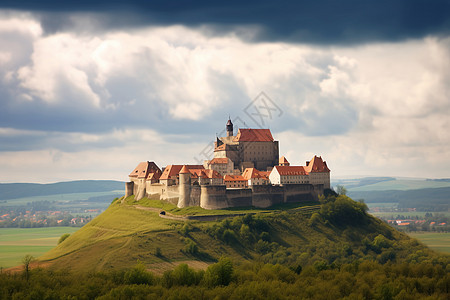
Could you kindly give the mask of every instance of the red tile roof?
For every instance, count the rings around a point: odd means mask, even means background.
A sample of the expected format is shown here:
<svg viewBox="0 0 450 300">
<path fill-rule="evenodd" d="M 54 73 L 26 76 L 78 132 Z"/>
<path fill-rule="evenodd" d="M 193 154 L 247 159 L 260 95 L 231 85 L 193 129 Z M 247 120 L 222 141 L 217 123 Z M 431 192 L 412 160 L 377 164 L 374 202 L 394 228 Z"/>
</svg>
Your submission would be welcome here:
<svg viewBox="0 0 450 300">
<path fill-rule="evenodd" d="M 270 142 L 274 140 L 271 133 L 270 129 L 239 129 L 237 134 L 233 141 L 238 142 Z"/>
<path fill-rule="evenodd" d="M 322 160 L 323 159 L 319 156 L 314 156 L 313 158 L 305 168 L 305 169 L 308 173 L 323 172 L 330 172 L 330 170 L 327 166 L 326 162 Z"/>
<path fill-rule="evenodd" d="M 274 169 L 276 169 L 280 175 L 284 176 L 293 175 L 307 175 L 307 174 L 304 167 L 302 166 L 274 166 Z"/>
<path fill-rule="evenodd" d="M 178 175 L 180 171 L 183 167 L 183 165 L 168 165 L 164 170 L 161 175 L 160 180 L 165 180 L 170 179 L 174 176 Z M 185 165 L 188 170 L 195 169 L 203 169 L 205 168 L 201 165 Z"/>
<path fill-rule="evenodd" d="M 210 164 L 227 164 L 228 162 L 228 158 L 224 157 L 226 158 L 215 158 L 210 161 Z"/>
<path fill-rule="evenodd" d="M 148 162 L 143 162 L 139 163 L 137 167 L 128 175 L 131 177 L 141 178 L 150 179 L 158 179 L 162 173 L 159 167 L 153 162 L 146 161 Z"/>
<path fill-rule="evenodd" d="M 179 172 L 179 174 L 188 174 L 190 173 L 188 167 L 187 169 L 186 165 L 183 165 L 183 166 Z"/>
<path fill-rule="evenodd" d="M 243 177 L 247 180 L 251 179 L 252 178 L 260 178 L 267 179 L 268 181 L 268 177 L 260 171 L 254 168 L 246 168 L 243 173 L 242 176 Z"/>
<path fill-rule="evenodd" d="M 210 178 L 222 178 L 222 176 L 218 172 L 214 170 L 204 169 L 190 169 L 189 172 L 191 173 L 191 177 L 194 178 L 198 178 L 200 177 L 212 179 Z"/>
<path fill-rule="evenodd" d="M 238 175 L 225 175 L 224 177 L 224 181 L 228 182 L 239 181 L 246 181 L 248 180 L 243 177 L 244 176 Z"/>
</svg>

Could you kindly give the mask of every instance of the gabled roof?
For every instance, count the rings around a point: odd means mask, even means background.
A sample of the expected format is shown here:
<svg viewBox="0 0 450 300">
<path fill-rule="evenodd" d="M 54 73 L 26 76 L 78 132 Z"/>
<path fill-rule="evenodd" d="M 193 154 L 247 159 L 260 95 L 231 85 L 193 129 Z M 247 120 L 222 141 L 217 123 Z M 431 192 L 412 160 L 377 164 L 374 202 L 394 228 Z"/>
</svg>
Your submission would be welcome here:
<svg viewBox="0 0 450 300">
<path fill-rule="evenodd" d="M 279 163 L 280 165 L 285 164 L 289 164 L 289 163 L 285 157 L 283 156 L 279 158 Z"/>
<path fill-rule="evenodd" d="M 213 164 L 228 164 L 229 160 L 230 159 L 226 157 L 224 158 L 214 158 L 208 163 Z"/>
<path fill-rule="evenodd" d="M 303 175 L 307 175 L 305 168 L 302 166 L 274 166 L 274 170 L 276 169 L 281 176 L 292 176 Z"/>
<path fill-rule="evenodd" d="M 243 173 L 242 176 L 243 177 L 247 180 L 254 178 L 260 178 L 268 180 L 268 177 L 260 171 L 254 168 L 246 168 Z"/>
<path fill-rule="evenodd" d="M 161 176 L 161 171 L 159 167 L 153 162 L 146 161 L 148 162 L 140 162 L 136 168 L 129 174 L 129 177 L 141 178 L 150 179 L 157 179 Z"/>
<path fill-rule="evenodd" d="M 270 129 L 239 129 L 237 134 L 233 141 L 236 142 L 270 142 L 274 140 L 271 133 Z"/>
<path fill-rule="evenodd" d="M 160 180 L 165 180 L 170 179 L 174 176 L 178 175 L 180 171 L 183 167 L 183 165 L 168 165 L 164 170 L 161 175 Z M 195 169 L 203 169 L 205 168 L 201 165 L 184 165 L 188 170 Z"/>
<path fill-rule="evenodd" d="M 228 182 L 239 181 L 246 181 L 248 180 L 243 177 L 244 176 L 238 175 L 225 175 L 224 177 L 224 181 Z"/>
<path fill-rule="evenodd" d="M 191 178 L 199 178 L 199 177 L 212 179 L 213 178 L 222 178 L 222 176 L 218 172 L 214 170 L 204 169 L 190 169 L 189 171 L 191 174 Z"/>
<path fill-rule="evenodd" d="M 327 166 L 326 162 L 322 160 L 321 156 L 314 156 L 305 168 L 305 169 L 308 173 L 323 172 L 330 172 L 330 170 Z"/>
</svg>

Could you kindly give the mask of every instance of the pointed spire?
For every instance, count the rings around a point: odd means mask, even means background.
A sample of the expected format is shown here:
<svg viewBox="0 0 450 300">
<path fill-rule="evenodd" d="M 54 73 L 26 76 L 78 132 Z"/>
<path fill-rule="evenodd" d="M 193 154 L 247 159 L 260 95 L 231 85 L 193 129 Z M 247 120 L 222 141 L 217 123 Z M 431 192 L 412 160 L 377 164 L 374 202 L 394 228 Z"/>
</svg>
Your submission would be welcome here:
<svg viewBox="0 0 450 300">
<path fill-rule="evenodd" d="M 188 174 L 190 173 L 189 170 L 186 165 L 183 165 L 183 166 L 180 171 L 179 174 Z"/>
</svg>

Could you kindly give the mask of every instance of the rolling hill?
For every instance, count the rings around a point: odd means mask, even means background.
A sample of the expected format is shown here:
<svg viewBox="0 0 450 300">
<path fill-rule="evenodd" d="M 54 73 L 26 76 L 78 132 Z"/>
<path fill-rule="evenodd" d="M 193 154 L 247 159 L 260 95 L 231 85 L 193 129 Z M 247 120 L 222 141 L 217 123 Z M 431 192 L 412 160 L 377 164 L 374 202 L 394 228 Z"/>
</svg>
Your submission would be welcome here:
<svg viewBox="0 0 450 300">
<path fill-rule="evenodd" d="M 118 190 L 124 190 L 124 182 L 107 180 L 82 180 L 78 181 L 62 182 L 47 184 L 25 183 L 0 183 L 0 200 L 5 200 L 29 197 L 63 194 L 97 192 L 104 192 Z"/>
<path fill-rule="evenodd" d="M 398 203 L 398 208 L 416 208 L 422 211 L 447 211 L 450 207 L 450 179 L 424 179 L 404 178 L 382 177 L 369 177 L 363 178 L 340 180 L 333 182 L 334 185 L 342 185 L 348 190 L 347 194 L 354 199 L 362 199 L 367 203 Z"/>
<path fill-rule="evenodd" d="M 195 214 L 230 214 L 230 217 L 221 220 L 205 221 L 180 219 L 180 215 L 187 213 L 188 209 L 177 209 L 168 204 L 164 204 L 167 211 L 173 211 L 174 215 L 159 215 L 161 205 L 150 207 L 154 201 L 143 200 L 135 202 L 133 196 L 126 199 L 121 198 L 112 203 L 106 211 L 76 232 L 55 248 L 39 258 L 39 262 L 53 269 L 70 269 L 76 271 L 94 271 L 129 268 L 139 261 L 144 263 L 149 270 L 159 273 L 173 268 L 174 264 L 186 263 L 192 266 L 203 267 L 216 261 L 223 256 L 230 257 L 234 262 L 257 261 L 282 264 L 290 266 L 318 264 L 334 265 L 361 260 L 371 259 L 384 263 L 388 261 L 399 262 L 426 260 L 433 256 L 432 252 L 415 240 L 393 229 L 379 220 L 367 214 L 363 205 L 344 196 L 332 199 L 320 207 L 301 204 L 297 207 L 290 207 L 271 210 L 263 210 L 251 208 L 240 210 L 209 211 L 196 208 Z"/>
</svg>

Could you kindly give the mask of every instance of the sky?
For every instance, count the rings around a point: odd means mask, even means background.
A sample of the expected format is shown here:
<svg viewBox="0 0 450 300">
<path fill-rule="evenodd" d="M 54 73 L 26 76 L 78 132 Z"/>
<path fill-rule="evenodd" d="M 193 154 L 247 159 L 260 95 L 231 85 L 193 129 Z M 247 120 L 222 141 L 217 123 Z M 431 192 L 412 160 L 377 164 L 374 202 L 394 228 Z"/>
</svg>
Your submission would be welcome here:
<svg viewBox="0 0 450 300">
<path fill-rule="evenodd" d="M 391 176 L 425 178 L 450 178 L 450 1 L 348 1 L 150 1 L 6 1 L 0 3 L 0 182 L 35 182 L 42 183 L 86 179 L 127 180 L 127 176 L 140 161 L 154 161 L 160 168 L 170 164 L 196 164 L 212 157 L 212 144 L 217 135 L 222 136 L 229 116 L 236 128 L 270 128 L 274 137 L 280 144 L 280 152 L 294 165 L 303 165 L 316 154 L 328 162 L 332 177 Z"/>
</svg>

